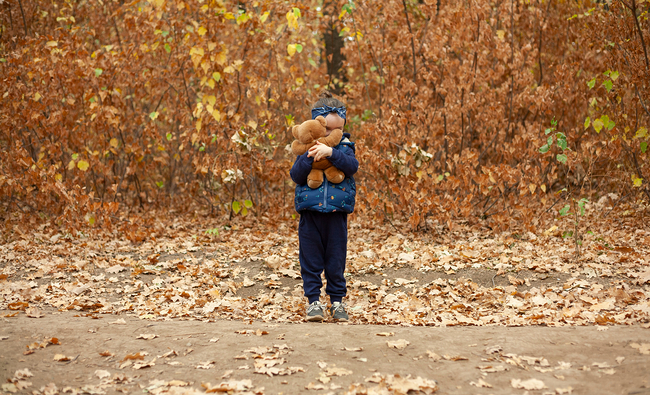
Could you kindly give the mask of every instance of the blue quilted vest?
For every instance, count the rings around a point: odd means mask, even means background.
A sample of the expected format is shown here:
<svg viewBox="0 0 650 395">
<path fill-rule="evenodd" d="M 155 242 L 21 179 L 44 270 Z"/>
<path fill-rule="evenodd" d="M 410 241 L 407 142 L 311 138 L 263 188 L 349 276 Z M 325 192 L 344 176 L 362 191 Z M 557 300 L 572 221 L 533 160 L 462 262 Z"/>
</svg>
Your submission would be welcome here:
<svg viewBox="0 0 650 395">
<path fill-rule="evenodd" d="M 297 185 L 295 189 L 295 208 L 297 212 L 308 210 L 321 212 L 325 213 L 336 212 L 352 213 L 354 211 L 356 191 L 356 185 L 353 177 L 345 178 L 340 184 L 334 184 L 325 179 L 322 185 L 317 189 L 313 189 L 305 185 Z M 354 144 L 346 138 L 334 148 L 339 150 L 346 155 L 353 150 Z"/>
</svg>

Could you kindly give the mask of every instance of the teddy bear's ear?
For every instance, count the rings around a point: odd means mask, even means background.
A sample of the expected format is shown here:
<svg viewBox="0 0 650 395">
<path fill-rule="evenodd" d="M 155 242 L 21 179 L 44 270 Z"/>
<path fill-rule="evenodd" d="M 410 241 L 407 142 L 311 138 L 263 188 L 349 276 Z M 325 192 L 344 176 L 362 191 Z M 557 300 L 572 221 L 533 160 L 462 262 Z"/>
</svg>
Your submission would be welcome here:
<svg viewBox="0 0 650 395">
<path fill-rule="evenodd" d="M 292 134 L 295 139 L 299 139 L 297 128 L 298 128 L 298 125 L 294 125 L 292 128 Z"/>
<path fill-rule="evenodd" d="M 325 118 L 322 116 L 318 116 L 314 119 L 316 120 L 324 127 L 328 126 L 327 125 L 327 122 Z"/>
</svg>

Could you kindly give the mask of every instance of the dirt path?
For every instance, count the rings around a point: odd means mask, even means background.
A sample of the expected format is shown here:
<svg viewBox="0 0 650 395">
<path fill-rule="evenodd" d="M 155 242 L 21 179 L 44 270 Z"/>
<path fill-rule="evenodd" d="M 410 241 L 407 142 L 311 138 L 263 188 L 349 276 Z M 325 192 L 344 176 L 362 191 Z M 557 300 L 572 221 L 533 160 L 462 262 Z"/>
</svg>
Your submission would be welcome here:
<svg viewBox="0 0 650 395">
<path fill-rule="evenodd" d="M 0 320 L 0 376 L 3 392 L 56 394 L 65 392 L 90 394 L 188 392 L 213 390 L 226 381 L 219 393 L 231 387 L 232 393 L 292 394 L 365 393 L 362 388 L 384 388 L 384 392 L 367 393 L 402 393 L 399 389 L 418 388 L 427 394 L 437 382 L 438 394 L 524 394 L 529 387 L 531 394 L 650 394 L 650 330 L 637 326 L 590 326 L 557 328 L 539 327 L 415 327 L 364 325 L 250 322 L 219 320 L 211 322 L 173 320 L 161 321 L 144 320 L 128 315 L 99 315 L 99 319 L 77 317 L 71 312 L 61 313 L 51 310 L 41 318 L 29 318 L 24 315 Z M 409 343 L 405 348 L 389 348 L 387 341 L 403 346 L 402 338 Z M 19 390 L 26 380 L 32 385 Z M 31 345 L 33 352 L 25 356 Z"/>
</svg>

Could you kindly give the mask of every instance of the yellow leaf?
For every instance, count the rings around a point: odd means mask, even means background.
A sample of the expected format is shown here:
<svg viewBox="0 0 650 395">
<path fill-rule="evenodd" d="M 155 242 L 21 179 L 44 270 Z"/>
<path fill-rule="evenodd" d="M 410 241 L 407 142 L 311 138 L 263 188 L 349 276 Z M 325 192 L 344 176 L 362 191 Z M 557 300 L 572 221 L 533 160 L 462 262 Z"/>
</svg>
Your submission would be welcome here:
<svg viewBox="0 0 650 395">
<path fill-rule="evenodd" d="M 289 56 L 293 56 L 296 52 L 296 45 L 294 44 L 289 44 L 287 47 L 287 51 L 289 55 Z"/>
<path fill-rule="evenodd" d="M 60 173 L 56 173 L 58 174 L 55 174 L 55 180 L 60 182 L 61 180 L 62 182 L 62 175 Z"/>
<path fill-rule="evenodd" d="M 535 194 L 534 193 L 536 189 L 536 185 L 531 183 L 529 186 L 529 187 L 531 194 Z"/>
<path fill-rule="evenodd" d="M 47 47 L 54 47 L 58 46 L 58 45 L 57 41 L 48 41 L 46 44 Z"/>
<path fill-rule="evenodd" d="M 213 109 L 213 111 L 211 113 L 215 121 L 219 122 L 221 119 L 221 114 L 219 110 L 217 109 Z"/>
<path fill-rule="evenodd" d="M 495 179 L 493 177 L 491 171 L 489 174 L 489 179 L 492 183 L 496 183 Z"/>
<path fill-rule="evenodd" d="M 40 100 L 42 96 L 41 97 L 40 93 L 36 92 L 38 93 L 35 93 L 33 99 L 34 101 L 38 101 Z"/>
<path fill-rule="evenodd" d="M 216 62 L 220 65 L 224 65 L 227 61 L 226 53 L 224 52 L 220 52 L 220 53 L 216 55 Z"/>
<path fill-rule="evenodd" d="M 214 50 L 215 47 L 216 49 L 217 43 L 215 42 L 209 42 L 208 45 L 208 50 L 210 51 Z"/>
<path fill-rule="evenodd" d="M 214 72 L 212 76 L 213 79 L 217 82 L 219 82 L 221 78 L 221 76 L 219 72 Z"/>
<path fill-rule="evenodd" d="M 242 13 L 241 15 L 237 17 L 236 21 L 237 25 L 239 25 L 243 24 L 249 20 L 250 18 L 250 16 L 246 13 Z"/>
<path fill-rule="evenodd" d="M 214 88 L 215 86 L 215 81 L 213 79 L 209 79 L 208 81 L 207 79 L 207 84 L 210 88 Z"/>
<path fill-rule="evenodd" d="M 648 136 L 647 129 L 646 127 L 640 127 L 637 131 L 634 138 L 636 139 L 639 138 L 643 138 Z"/>
<path fill-rule="evenodd" d="M 201 26 L 200 26 L 197 31 L 197 32 L 199 36 L 203 36 L 207 33 L 207 29 L 205 27 Z"/>
<path fill-rule="evenodd" d="M 641 187 L 643 179 L 638 177 L 634 174 L 633 174 L 631 178 L 632 178 L 634 188 L 635 187 Z"/>
<path fill-rule="evenodd" d="M 267 11 L 262 15 L 260 16 L 260 20 L 263 24 L 265 22 L 270 14 L 270 13 L 271 12 Z"/>
<path fill-rule="evenodd" d="M 199 118 L 202 112 L 204 107 L 202 103 L 197 103 L 197 107 L 196 108 L 193 112 L 193 115 L 195 118 Z"/>
<path fill-rule="evenodd" d="M 110 146 L 114 148 L 117 148 L 118 146 L 118 140 L 116 138 L 112 138 L 110 141 Z"/>
<path fill-rule="evenodd" d="M 292 29 L 298 29 L 298 23 L 297 18 L 292 9 L 291 11 L 287 12 L 286 17 L 286 18 L 288 22 L 288 26 Z"/>
<path fill-rule="evenodd" d="M 304 79 L 302 77 L 298 77 L 296 80 L 296 83 L 298 86 L 302 86 L 304 83 Z"/>
<path fill-rule="evenodd" d="M 205 53 L 202 47 L 192 47 L 190 50 L 190 56 L 195 68 L 198 67 L 199 64 Z"/>
<path fill-rule="evenodd" d="M 338 18 L 339 20 L 343 18 L 342 17 L 347 13 L 347 10 L 345 9 L 343 9 L 340 14 Z"/>
<path fill-rule="evenodd" d="M 540 188 L 544 193 L 546 192 L 546 188 L 545 184 L 542 184 L 540 187 Z"/>
<path fill-rule="evenodd" d="M 74 160 L 71 160 L 68 165 L 68 170 L 72 170 L 75 168 L 75 164 L 76 165 Z"/>
<path fill-rule="evenodd" d="M 257 122 L 253 120 L 251 120 L 246 124 L 249 126 L 253 129 L 256 129 L 257 127 Z"/>
<path fill-rule="evenodd" d="M 504 41 L 505 37 L 505 31 L 503 30 L 497 30 L 497 32 L 496 32 L 499 39 L 499 40 Z"/>
<path fill-rule="evenodd" d="M 80 160 L 77 164 L 77 166 L 80 170 L 85 171 L 89 168 L 89 164 L 88 162 L 84 160 Z"/>
<path fill-rule="evenodd" d="M 196 126 L 197 132 L 200 132 L 202 126 L 202 122 L 200 118 L 198 121 L 197 119 Z"/>
<path fill-rule="evenodd" d="M 224 72 L 229 74 L 234 73 L 235 69 L 231 66 L 227 66 L 224 70 Z"/>
<path fill-rule="evenodd" d="M 230 12 L 228 12 L 224 14 L 224 17 L 227 19 L 235 19 L 234 15 Z"/>
</svg>

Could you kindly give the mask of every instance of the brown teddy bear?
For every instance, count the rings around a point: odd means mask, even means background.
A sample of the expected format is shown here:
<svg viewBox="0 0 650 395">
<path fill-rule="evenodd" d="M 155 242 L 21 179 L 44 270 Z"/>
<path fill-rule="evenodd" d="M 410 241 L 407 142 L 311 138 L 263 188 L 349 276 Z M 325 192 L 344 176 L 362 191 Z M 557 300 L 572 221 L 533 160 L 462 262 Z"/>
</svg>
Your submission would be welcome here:
<svg viewBox="0 0 650 395">
<path fill-rule="evenodd" d="M 294 155 L 302 155 L 315 145 L 317 140 L 321 143 L 329 147 L 334 147 L 339 144 L 342 138 L 342 131 L 338 129 L 333 130 L 329 136 L 326 136 L 326 127 L 327 123 L 324 117 L 318 116 L 316 119 L 303 122 L 302 124 L 293 126 L 292 131 L 292 135 L 297 139 L 292 142 L 291 148 Z M 308 177 L 307 185 L 313 189 L 319 188 L 325 177 L 331 182 L 337 184 L 343 181 L 345 177 L 344 173 L 340 170 L 333 166 L 326 157 L 312 164 L 312 169 Z"/>
</svg>

